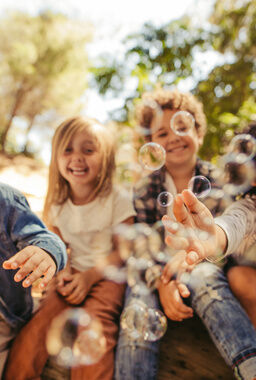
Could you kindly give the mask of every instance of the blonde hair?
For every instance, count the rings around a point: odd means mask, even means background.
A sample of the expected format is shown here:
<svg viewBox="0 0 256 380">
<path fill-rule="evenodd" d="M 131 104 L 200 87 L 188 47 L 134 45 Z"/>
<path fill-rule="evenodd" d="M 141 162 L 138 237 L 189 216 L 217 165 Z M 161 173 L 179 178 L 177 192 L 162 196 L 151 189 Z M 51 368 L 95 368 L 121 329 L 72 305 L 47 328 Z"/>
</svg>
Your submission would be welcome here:
<svg viewBox="0 0 256 380">
<path fill-rule="evenodd" d="M 55 204 L 62 205 L 71 195 L 71 191 L 69 183 L 61 174 L 58 168 L 58 156 L 64 152 L 71 140 L 77 133 L 86 132 L 94 138 L 98 146 L 101 153 L 101 170 L 98 176 L 94 191 L 91 195 L 90 200 L 98 196 L 108 195 L 112 188 L 112 182 L 115 169 L 115 152 L 116 150 L 115 141 L 109 128 L 101 124 L 97 120 L 90 118 L 74 117 L 66 120 L 59 125 L 54 134 L 52 142 L 52 151 L 51 160 L 49 168 L 48 188 L 43 211 L 43 220 L 49 225 L 49 212 L 52 205 Z"/>
<path fill-rule="evenodd" d="M 151 123 L 154 116 L 154 112 L 152 108 L 148 106 L 148 101 L 154 101 L 160 106 L 162 110 L 170 109 L 171 110 L 179 110 L 186 111 L 193 115 L 195 121 L 195 125 L 198 136 L 203 137 L 206 132 L 206 117 L 204 113 L 202 103 L 197 100 L 192 94 L 188 93 L 180 93 L 177 89 L 173 90 L 169 90 L 161 88 L 157 88 L 156 90 L 149 92 L 145 92 L 142 96 L 142 103 L 137 106 L 136 111 L 136 120 L 139 124 L 141 126 L 150 130 Z"/>
</svg>

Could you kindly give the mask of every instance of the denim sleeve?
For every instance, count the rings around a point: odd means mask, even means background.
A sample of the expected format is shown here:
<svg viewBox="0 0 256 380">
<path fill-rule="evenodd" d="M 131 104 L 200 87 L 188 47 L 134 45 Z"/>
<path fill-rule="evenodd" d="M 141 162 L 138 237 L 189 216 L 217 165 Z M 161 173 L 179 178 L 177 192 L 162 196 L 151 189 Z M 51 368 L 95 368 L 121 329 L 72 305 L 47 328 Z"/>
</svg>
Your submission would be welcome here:
<svg viewBox="0 0 256 380">
<path fill-rule="evenodd" d="M 48 252 L 55 261 L 58 270 L 63 269 L 67 261 L 67 257 L 65 245 L 57 235 L 47 229 L 43 222 L 32 212 L 26 199 L 24 196 L 18 196 L 14 193 L 14 201 L 10 208 L 9 221 L 11 239 L 19 251 L 29 245 L 35 245 Z"/>
</svg>

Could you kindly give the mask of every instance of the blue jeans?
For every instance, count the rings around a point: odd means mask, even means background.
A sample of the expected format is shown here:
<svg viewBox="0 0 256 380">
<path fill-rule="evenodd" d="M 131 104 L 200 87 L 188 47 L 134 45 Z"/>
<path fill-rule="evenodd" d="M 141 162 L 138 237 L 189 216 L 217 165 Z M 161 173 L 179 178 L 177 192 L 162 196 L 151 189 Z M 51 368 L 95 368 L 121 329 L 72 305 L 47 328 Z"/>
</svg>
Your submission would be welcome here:
<svg viewBox="0 0 256 380">
<path fill-rule="evenodd" d="M 202 320 L 220 353 L 226 362 L 233 370 L 236 379 L 249 380 L 256 378 L 256 331 L 248 317 L 238 301 L 233 295 L 229 287 L 227 279 L 222 269 L 211 263 L 205 262 L 198 265 L 191 274 L 188 285 L 191 293 L 190 300 L 191 305 Z M 157 376 L 158 356 L 158 342 L 133 341 L 121 330 L 118 343 L 116 355 L 116 361 L 115 380 L 155 380 Z M 155 293 L 142 300 L 152 307 L 159 307 L 159 303 L 157 295 Z M 132 295 L 128 287 L 126 294 L 126 298 L 125 305 L 129 305 Z"/>
<path fill-rule="evenodd" d="M 120 326 L 120 332 L 116 350 L 115 367 L 115 380 L 153 380 L 157 378 L 158 363 L 159 341 L 151 342 L 140 339 L 132 340 Z M 156 292 L 145 295 L 134 295 L 132 292 L 130 287 L 127 287 L 126 291 L 124 308 L 134 299 L 139 299 L 146 303 L 148 307 L 159 308 L 159 303 L 158 296 Z"/>
</svg>

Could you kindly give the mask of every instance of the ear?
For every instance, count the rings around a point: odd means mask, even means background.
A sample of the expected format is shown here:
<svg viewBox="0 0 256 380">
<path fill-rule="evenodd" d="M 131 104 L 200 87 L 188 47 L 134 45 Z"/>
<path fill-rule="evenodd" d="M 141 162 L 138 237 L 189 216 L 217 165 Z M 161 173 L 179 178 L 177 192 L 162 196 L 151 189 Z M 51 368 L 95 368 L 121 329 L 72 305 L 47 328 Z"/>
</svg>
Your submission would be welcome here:
<svg viewBox="0 0 256 380">
<path fill-rule="evenodd" d="M 199 147 L 201 147 L 203 143 L 204 139 L 204 136 L 200 135 L 198 135 L 198 141 Z"/>
</svg>

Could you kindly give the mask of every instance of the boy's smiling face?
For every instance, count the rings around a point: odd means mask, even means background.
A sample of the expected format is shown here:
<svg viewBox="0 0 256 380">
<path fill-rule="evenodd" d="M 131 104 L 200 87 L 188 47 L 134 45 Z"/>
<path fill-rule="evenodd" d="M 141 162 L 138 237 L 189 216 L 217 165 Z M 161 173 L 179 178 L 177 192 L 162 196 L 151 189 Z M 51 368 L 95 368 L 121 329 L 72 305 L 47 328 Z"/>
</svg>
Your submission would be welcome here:
<svg viewBox="0 0 256 380">
<path fill-rule="evenodd" d="M 172 118 L 178 110 L 173 110 L 165 109 L 163 113 L 161 124 L 157 130 L 154 125 L 150 125 L 152 130 L 156 130 L 151 136 L 151 140 L 163 146 L 166 152 L 166 165 L 167 169 L 174 166 L 179 166 L 195 164 L 198 151 L 203 141 L 203 137 L 198 136 L 196 128 L 192 127 L 187 135 L 181 136 L 175 134 L 171 128 L 170 123 Z M 155 123 L 153 119 L 152 124 Z"/>
</svg>

